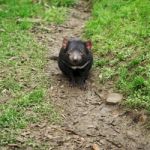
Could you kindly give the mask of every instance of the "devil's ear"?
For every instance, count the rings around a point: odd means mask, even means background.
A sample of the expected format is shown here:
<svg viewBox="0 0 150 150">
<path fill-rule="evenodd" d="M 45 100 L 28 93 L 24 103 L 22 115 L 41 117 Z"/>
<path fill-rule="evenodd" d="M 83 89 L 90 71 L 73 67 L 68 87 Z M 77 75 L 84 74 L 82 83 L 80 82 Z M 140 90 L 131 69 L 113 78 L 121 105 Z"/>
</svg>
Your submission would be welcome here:
<svg viewBox="0 0 150 150">
<path fill-rule="evenodd" d="M 68 40 L 67 37 L 64 37 L 63 39 L 62 46 L 65 50 L 68 44 Z"/>
<path fill-rule="evenodd" d="M 90 50 L 91 50 L 92 46 L 92 42 L 89 40 L 85 42 L 86 46 L 87 49 Z"/>
</svg>

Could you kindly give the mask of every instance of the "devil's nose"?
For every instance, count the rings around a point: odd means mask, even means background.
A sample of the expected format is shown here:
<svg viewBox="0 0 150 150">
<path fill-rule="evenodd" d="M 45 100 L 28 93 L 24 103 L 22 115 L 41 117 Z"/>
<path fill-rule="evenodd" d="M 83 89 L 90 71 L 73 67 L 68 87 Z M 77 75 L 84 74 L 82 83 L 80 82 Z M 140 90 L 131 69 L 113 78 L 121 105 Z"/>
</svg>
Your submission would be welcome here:
<svg viewBox="0 0 150 150">
<path fill-rule="evenodd" d="M 74 57 L 73 60 L 75 62 L 79 61 L 78 60 L 78 57 Z"/>
<path fill-rule="evenodd" d="M 76 63 L 78 62 L 78 59 L 73 59 L 73 62 Z"/>
</svg>

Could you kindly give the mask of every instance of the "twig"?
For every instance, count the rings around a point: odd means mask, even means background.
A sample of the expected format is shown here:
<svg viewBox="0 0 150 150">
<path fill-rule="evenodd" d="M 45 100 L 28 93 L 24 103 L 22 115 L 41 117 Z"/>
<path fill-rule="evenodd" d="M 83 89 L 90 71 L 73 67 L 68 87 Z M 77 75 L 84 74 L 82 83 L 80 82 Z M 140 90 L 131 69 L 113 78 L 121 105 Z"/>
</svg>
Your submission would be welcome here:
<svg viewBox="0 0 150 150">
<path fill-rule="evenodd" d="M 96 91 L 94 91 L 97 96 L 101 99 L 102 99 L 102 98 L 98 92 Z"/>
<path fill-rule="evenodd" d="M 123 147 L 122 146 L 121 144 L 118 144 L 108 139 L 105 139 L 113 145 L 119 148 Z"/>
<path fill-rule="evenodd" d="M 77 135 L 83 137 L 81 135 L 70 129 L 68 129 L 64 128 L 66 129 L 62 129 L 72 134 Z"/>
</svg>

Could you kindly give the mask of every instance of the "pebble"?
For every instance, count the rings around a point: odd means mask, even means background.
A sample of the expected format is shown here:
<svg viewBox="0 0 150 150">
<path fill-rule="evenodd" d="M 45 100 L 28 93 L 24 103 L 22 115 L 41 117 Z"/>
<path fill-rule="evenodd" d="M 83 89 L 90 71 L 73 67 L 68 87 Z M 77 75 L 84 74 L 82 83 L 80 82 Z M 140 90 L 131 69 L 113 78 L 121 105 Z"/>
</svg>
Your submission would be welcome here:
<svg viewBox="0 0 150 150">
<path fill-rule="evenodd" d="M 108 104 L 116 104 L 122 101 L 123 98 L 122 94 L 116 93 L 111 93 L 109 94 L 108 95 L 106 101 Z"/>
</svg>

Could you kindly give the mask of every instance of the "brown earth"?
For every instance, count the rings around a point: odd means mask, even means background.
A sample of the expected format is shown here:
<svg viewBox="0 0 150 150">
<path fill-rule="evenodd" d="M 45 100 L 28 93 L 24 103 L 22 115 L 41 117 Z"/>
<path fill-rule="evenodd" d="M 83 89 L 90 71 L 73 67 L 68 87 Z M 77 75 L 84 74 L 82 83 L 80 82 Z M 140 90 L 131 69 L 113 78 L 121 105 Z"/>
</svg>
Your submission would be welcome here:
<svg viewBox="0 0 150 150">
<path fill-rule="evenodd" d="M 112 82 L 105 85 L 98 84 L 98 76 L 96 70 L 92 69 L 91 75 L 87 82 L 87 90 L 82 90 L 77 87 L 69 87 L 69 83 L 67 79 L 63 76 L 59 69 L 56 61 L 50 58 L 54 56 L 57 56 L 61 46 L 62 40 L 64 36 L 73 37 L 77 36 L 80 37 L 82 36 L 84 24 L 88 19 L 90 15 L 89 13 L 85 11 L 85 5 L 87 5 L 80 0 L 80 4 L 70 10 L 70 16 L 68 20 L 65 24 L 61 25 L 52 25 L 46 28 L 42 31 L 37 28 L 34 29 L 34 32 L 37 38 L 40 43 L 45 45 L 49 50 L 48 56 L 47 73 L 51 82 L 49 89 L 49 93 L 52 101 L 55 107 L 59 110 L 61 114 L 63 119 L 61 125 L 50 125 L 45 121 L 41 124 L 36 124 L 31 126 L 28 130 L 24 131 L 26 138 L 32 137 L 41 144 L 41 149 L 56 150 L 124 150 L 150 150 L 150 135 L 148 130 L 144 128 L 143 121 L 140 117 L 142 117 L 123 109 L 117 105 L 110 105 L 106 104 L 105 100 L 108 93 L 114 92 Z M 42 146 L 45 141 L 47 144 L 47 148 Z M 26 149 L 32 149 L 31 147 Z"/>
</svg>

